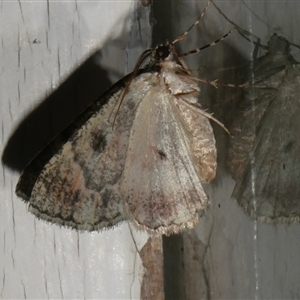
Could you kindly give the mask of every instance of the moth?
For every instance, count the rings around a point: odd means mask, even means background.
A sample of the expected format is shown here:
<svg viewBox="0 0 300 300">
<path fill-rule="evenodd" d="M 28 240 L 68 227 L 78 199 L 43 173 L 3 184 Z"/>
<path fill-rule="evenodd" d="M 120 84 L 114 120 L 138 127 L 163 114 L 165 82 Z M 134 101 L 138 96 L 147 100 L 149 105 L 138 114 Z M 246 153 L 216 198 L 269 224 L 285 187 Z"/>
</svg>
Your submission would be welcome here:
<svg viewBox="0 0 300 300">
<path fill-rule="evenodd" d="M 176 39 L 142 53 L 133 72 L 118 82 L 102 95 L 44 149 L 35 157 L 22 173 L 16 188 L 16 194 L 28 202 L 29 211 L 41 219 L 80 230 L 94 231 L 114 226 L 121 221 L 132 220 L 138 227 L 152 233 L 169 235 L 194 226 L 198 219 L 199 212 L 206 210 L 209 205 L 209 200 L 202 184 L 212 182 L 216 174 L 217 158 L 214 134 L 209 119 L 214 119 L 210 114 L 204 111 L 198 103 L 199 88 L 198 83 L 202 81 L 215 85 L 217 83 L 193 77 L 183 60 L 181 55 L 175 48 L 175 43 L 187 37 L 188 31 Z M 198 24 L 210 2 L 209 1 L 201 15 L 192 27 Z M 215 44 L 226 37 L 228 33 L 211 44 Z M 207 46 L 188 52 L 196 53 Z M 148 60 L 147 65 L 141 67 Z"/>
<path fill-rule="evenodd" d="M 268 45 L 268 51 L 265 55 L 254 60 L 253 67 L 249 75 L 252 79 L 252 86 L 247 90 L 244 98 L 239 107 L 239 114 L 230 128 L 233 137 L 230 142 L 228 163 L 232 176 L 236 180 L 233 195 L 244 210 L 252 217 L 261 221 L 270 223 L 285 222 L 298 222 L 300 215 L 300 141 L 298 137 L 300 126 L 299 116 L 300 112 L 300 71 L 299 64 L 293 57 L 290 52 L 291 43 L 286 39 L 275 34 L 270 39 Z"/>
</svg>

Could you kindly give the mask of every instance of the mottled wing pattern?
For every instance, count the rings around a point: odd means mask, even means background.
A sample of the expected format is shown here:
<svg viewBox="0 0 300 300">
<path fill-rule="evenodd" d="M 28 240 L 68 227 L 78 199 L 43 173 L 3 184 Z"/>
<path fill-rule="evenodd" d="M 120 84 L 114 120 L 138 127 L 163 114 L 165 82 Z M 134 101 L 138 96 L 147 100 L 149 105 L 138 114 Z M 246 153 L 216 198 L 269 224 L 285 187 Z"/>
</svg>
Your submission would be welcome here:
<svg viewBox="0 0 300 300">
<path fill-rule="evenodd" d="M 175 233 L 186 227 L 193 227 L 198 219 L 198 211 L 207 209 L 209 202 L 207 196 L 203 189 L 202 183 L 208 182 L 214 178 L 216 170 L 216 155 L 215 142 L 211 126 L 208 119 L 201 114 L 200 108 L 186 102 L 179 97 L 175 97 L 164 88 L 158 85 L 150 90 L 139 107 L 133 124 L 126 161 L 121 183 L 121 193 L 124 197 L 129 218 L 135 220 L 137 224 L 163 234 Z"/>
<path fill-rule="evenodd" d="M 296 65 L 288 66 L 287 62 L 284 70 L 271 79 L 272 84 L 266 80 L 261 83 L 272 88 L 268 89 L 264 88 L 260 89 L 251 88 L 247 98 L 252 104 L 251 108 L 243 112 L 232 128 L 233 137 L 229 153 L 229 164 L 233 177 L 237 182 L 232 195 L 238 202 L 252 217 L 265 222 L 292 222 L 299 221 L 300 213 L 300 141 L 298 134 L 300 127 L 299 117 L 300 111 L 300 68 Z"/>
<path fill-rule="evenodd" d="M 147 90 L 151 88 L 152 73 L 145 73 L 138 76 L 131 82 L 129 90 L 121 106 L 113 128 L 113 121 L 116 114 L 119 99 L 123 86 L 116 85 L 98 101 L 108 100 L 97 107 L 97 102 L 79 117 L 79 121 L 85 119 L 86 123 L 77 125 L 71 124 L 76 127 L 73 133 L 54 156 L 45 164 L 40 173 L 30 171 L 35 169 L 32 164 L 23 173 L 17 186 L 17 194 L 29 202 L 29 210 L 38 217 L 55 223 L 83 230 L 95 230 L 111 226 L 125 219 L 119 185 L 127 152 L 129 135 L 135 113 Z M 53 151 L 54 140 L 48 148 Z M 44 159 L 47 147 L 41 155 Z M 35 160 L 38 166 L 39 155 Z"/>
</svg>

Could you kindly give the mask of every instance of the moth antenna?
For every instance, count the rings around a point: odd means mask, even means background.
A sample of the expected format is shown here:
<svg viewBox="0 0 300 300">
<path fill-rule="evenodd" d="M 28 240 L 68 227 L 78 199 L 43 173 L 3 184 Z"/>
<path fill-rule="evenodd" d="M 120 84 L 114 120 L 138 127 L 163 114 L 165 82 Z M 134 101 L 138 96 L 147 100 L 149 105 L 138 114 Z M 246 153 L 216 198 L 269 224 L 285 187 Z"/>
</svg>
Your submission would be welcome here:
<svg viewBox="0 0 300 300">
<path fill-rule="evenodd" d="M 240 35 L 248 41 L 266 50 L 268 49 L 268 46 L 266 45 L 262 45 L 260 41 L 261 41 L 259 37 L 252 33 L 242 28 L 235 23 L 227 17 L 215 3 L 213 0 L 211 0 L 212 3 L 216 9 L 219 13 L 221 15 L 225 18 L 226 21 L 233 25 Z M 253 39 L 246 37 L 249 36 L 256 39 L 258 41 L 254 42 Z"/>
<path fill-rule="evenodd" d="M 140 68 L 143 63 L 149 56 L 152 52 L 152 49 L 147 49 L 149 50 L 145 50 L 140 56 L 129 78 L 119 98 L 119 105 L 118 105 L 116 113 L 114 117 L 112 125 L 112 130 L 114 127 L 115 122 L 122 103 L 125 96 L 128 91 L 130 85 L 132 81 L 136 76 Z"/>
<path fill-rule="evenodd" d="M 220 38 L 211 43 L 206 45 L 199 48 L 194 49 L 184 53 L 180 55 L 181 57 L 189 55 L 198 53 L 204 49 L 208 48 L 209 47 L 214 46 L 218 43 L 223 40 L 231 33 L 236 29 L 238 29 L 235 27 L 230 30 L 230 31 L 225 34 Z"/>
<path fill-rule="evenodd" d="M 209 6 L 212 1 L 213 0 L 209 0 L 205 7 L 204 8 L 201 14 L 196 21 L 196 22 L 193 23 L 188 29 L 188 30 L 174 40 L 171 44 L 173 45 L 179 41 L 184 40 L 193 27 L 199 24 L 200 20 L 204 15 Z"/>
</svg>

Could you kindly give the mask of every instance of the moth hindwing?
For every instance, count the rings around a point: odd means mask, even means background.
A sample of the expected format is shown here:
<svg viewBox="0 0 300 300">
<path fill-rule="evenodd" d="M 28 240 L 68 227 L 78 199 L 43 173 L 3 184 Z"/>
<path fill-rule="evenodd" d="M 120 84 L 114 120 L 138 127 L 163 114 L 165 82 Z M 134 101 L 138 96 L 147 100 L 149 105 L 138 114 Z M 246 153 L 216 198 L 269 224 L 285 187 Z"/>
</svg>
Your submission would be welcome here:
<svg viewBox="0 0 300 300">
<path fill-rule="evenodd" d="M 274 223 L 279 222 L 298 222 L 300 218 L 300 188 L 299 184 L 300 172 L 300 163 L 299 159 L 300 143 L 297 137 L 300 127 L 299 120 L 300 108 L 298 99 L 300 90 L 300 71 L 299 64 L 291 55 L 289 41 L 274 34 L 270 39 L 268 52 L 263 56 L 255 59 L 252 65 L 253 86 L 248 89 L 240 106 L 239 115 L 233 123 L 230 129 L 233 135 L 229 150 L 229 167 L 236 184 L 232 195 L 250 216 L 261 221 Z"/>
<path fill-rule="evenodd" d="M 199 93 L 198 79 L 191 75 L 182 58 L 176 50 L 174 44 L 188 36 L 186 32 L 171 43 L 166 43 L 154 49 L 146 50 L 141 56 L 133 72 L 113 86 L 97 100 L 43 150 L 33 160 L 23 172 L 17 185 L 16 193 L 29 203 L 29 210 L 41 219 L 81 230 L 97 230 L 112 226 L 123 220 L 131 220 L 140 228 L 156 234 L 170 234 L 177 233 L 185 228 L 192 228 L 198 220 L 198 213 L 205 210 L 210 204 L 202 183 L 209 183 L 216 175 L 216 151 L 214 135 L 209 121 L 212 117 L 197 104 L 197 97 Z M 143 69 L 141 66 L 147 58 L 149 62 Z"/>
</svg>

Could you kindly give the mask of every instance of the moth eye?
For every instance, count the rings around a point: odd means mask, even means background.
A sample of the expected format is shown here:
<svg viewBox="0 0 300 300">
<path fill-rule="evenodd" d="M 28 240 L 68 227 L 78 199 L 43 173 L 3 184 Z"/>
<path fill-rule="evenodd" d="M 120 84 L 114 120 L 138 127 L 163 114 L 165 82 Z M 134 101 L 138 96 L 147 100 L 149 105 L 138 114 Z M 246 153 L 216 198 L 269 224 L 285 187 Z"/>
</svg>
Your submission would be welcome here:
<svg viewBox="0 0 300 300">
<path fill-rule="evenodd" d="M 169 48 L 168 46 L 162 45 L 163 46 L 159 46 L 156 50 L 155 57 L 157 60 L 162 60 L 168 57 L 170 53 Z"/>
</svg>

